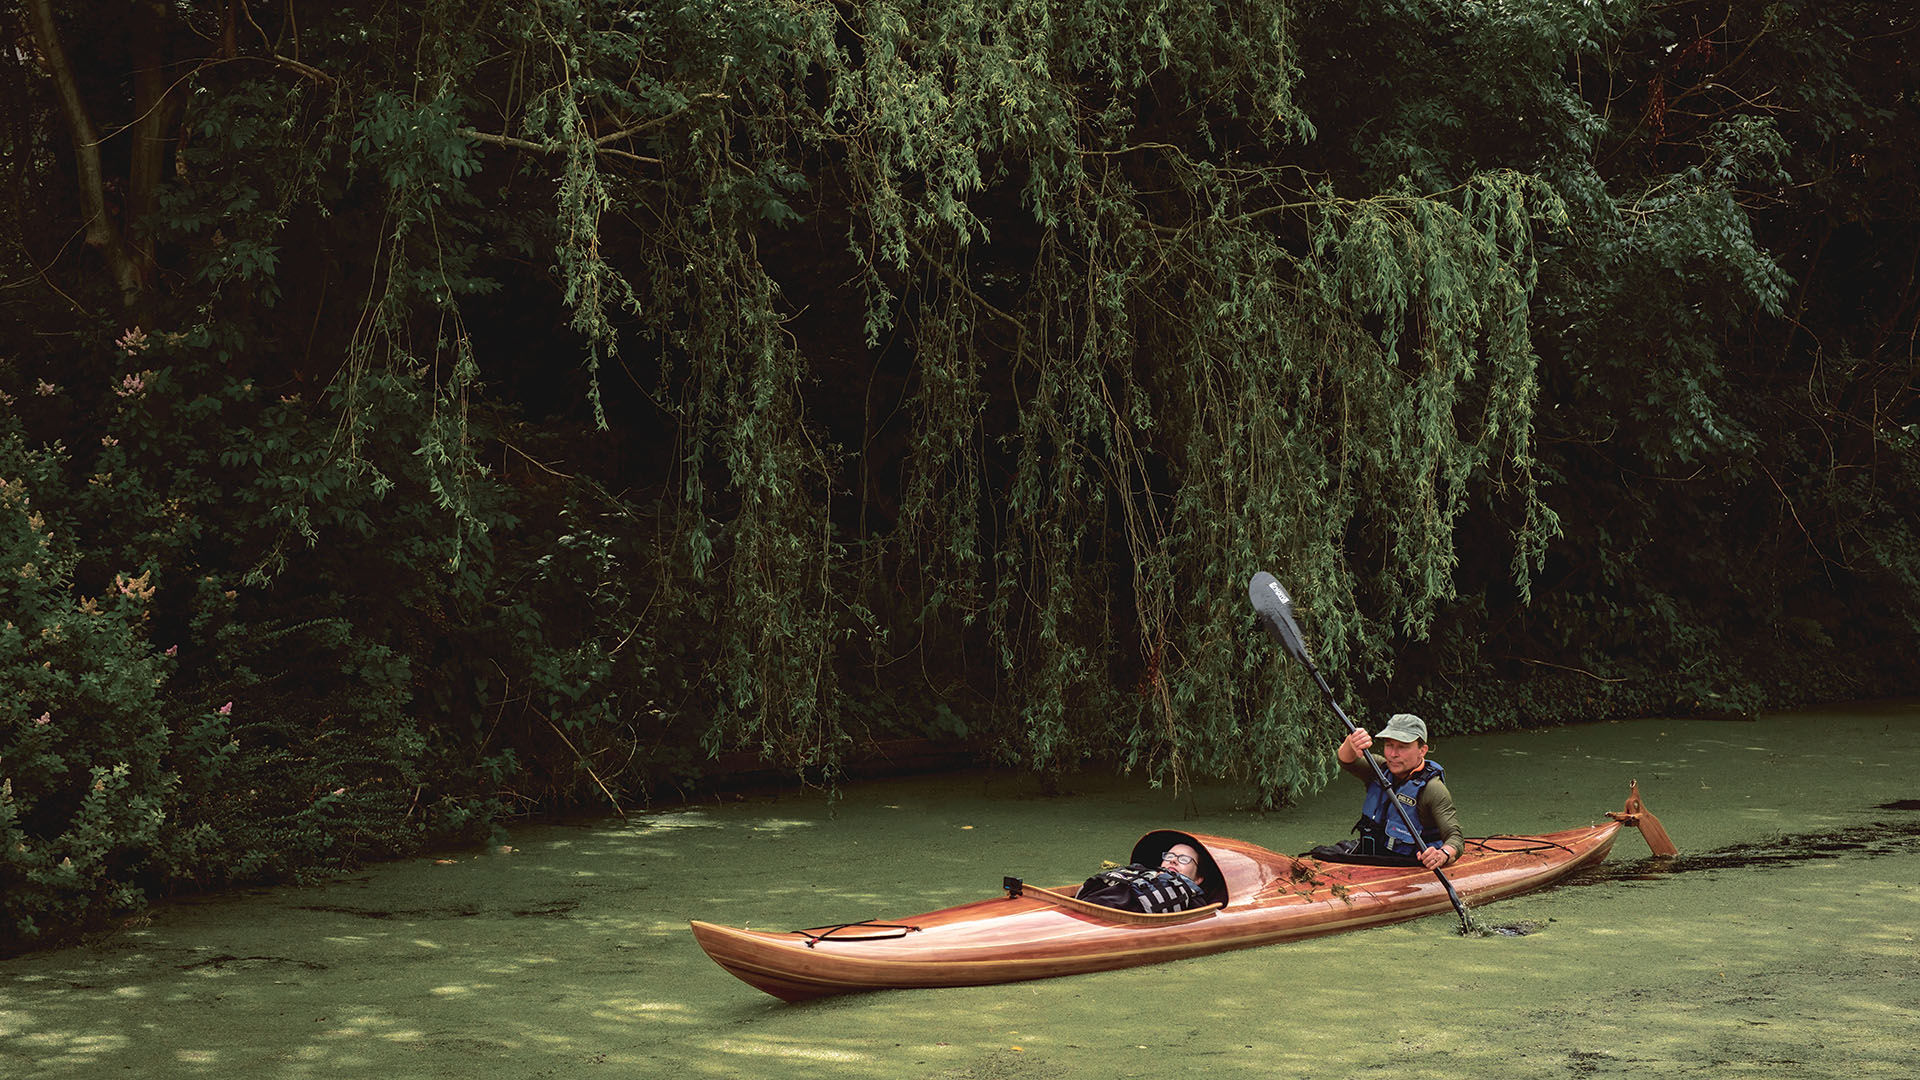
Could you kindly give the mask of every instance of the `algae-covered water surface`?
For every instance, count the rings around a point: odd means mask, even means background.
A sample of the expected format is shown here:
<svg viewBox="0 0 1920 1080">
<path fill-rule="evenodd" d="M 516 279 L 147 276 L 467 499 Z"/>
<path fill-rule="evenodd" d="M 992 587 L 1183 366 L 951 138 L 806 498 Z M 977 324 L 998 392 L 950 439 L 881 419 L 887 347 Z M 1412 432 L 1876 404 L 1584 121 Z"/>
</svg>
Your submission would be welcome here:
<svg viewBox="0 0 1920 1080">
<path fill-rule="evenodd" d="M 1053 884 L 1079 880 L 1151 828 L 1173 825 L 1295 852 L 1344 834 L 1358 807 L 1358 786 L 1345 781 L 1301 807 L 1266 815 L 1242 809 L 1247 792 L 1224 784 L 1174 793 L 1125 779 L 1082 778 L 1073 793 L 1044 798 L 1029 780 L 992 772 L 852 784 L 832 806 L 818 792 L 737 798 L 595 823 L 522 829 L 500 846 L 382 865 L 322 886 L 274 889 L 161 905 L 145 923 L 81 946 L 0 962 L 0 1073 L 10 1077 L 923 1077 L 944 1080 L 1022 1076 L 1537 1077 L 1914 1077 L 1920 1027 L 1920 702 L 1768 715 L 1751 722 L 1649 720 L 1435 742 L 1471 835 L 1589 824 L 1621 804 L 1634 778 L 1684 854 L 1655 864 L 1637 834 L 1622 833 L 1607 869 L 1564 886 L 1479 909 L 1483 920 L 1529 933 L 1463 938 L 1451 913 L 1383 928 L 1119 972 L 994 987 L 875 993 L 788 1006 L 731 978 L 700 953 L 686 927 L 690 918 L 778 929 L 910 914 L 996 894 L 1003 874 Z"/>
</svg>

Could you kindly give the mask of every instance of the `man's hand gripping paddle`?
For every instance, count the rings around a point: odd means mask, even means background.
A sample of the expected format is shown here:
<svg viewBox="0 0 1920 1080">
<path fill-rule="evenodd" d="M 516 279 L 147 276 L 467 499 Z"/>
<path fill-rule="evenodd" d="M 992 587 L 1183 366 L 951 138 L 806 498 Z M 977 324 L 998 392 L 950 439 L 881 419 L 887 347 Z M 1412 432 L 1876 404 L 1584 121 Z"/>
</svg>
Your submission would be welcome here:
<svg viewBox="0 0 1920 1080">
<path fill-rule="evenodd" d="M 1254 574 L 1249 586 L 1249 594 L 1252 605 L 1269 631 L 1286 652 L 1302 663 L 1318 685 L 1330 706 L 1350 734 L 1357 729 L 1340 704 L 1328 682 L 1311 659 L 1298 626 L 1292 616 L 1290 596 L 1272 575 L 1263 571 Z M 1461 921 L 1460 933 L 1470 935 L 1479 932 L 1472 917 L 1452 884 L 1441 870 L 1432 871 L 1444 888 Z M 1423 832 L 1397 797 L 1390 800 L 1410 834 L 1417 837 Z M 1382 787 L 1393 790 L 1389 778 L 1372 754 L 1362 754 L 1362 758 L 1369 764 Z"/>
</svg>

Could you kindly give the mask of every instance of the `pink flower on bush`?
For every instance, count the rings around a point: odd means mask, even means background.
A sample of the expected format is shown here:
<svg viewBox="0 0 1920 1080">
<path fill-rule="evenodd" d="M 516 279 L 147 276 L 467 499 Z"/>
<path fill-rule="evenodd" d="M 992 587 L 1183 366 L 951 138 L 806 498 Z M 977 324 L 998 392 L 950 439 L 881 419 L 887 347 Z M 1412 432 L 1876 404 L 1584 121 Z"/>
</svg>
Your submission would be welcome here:
<svg viewBox="0 0 1920 1080">
<path fill-rule="evenodd" d="M 35 724 L 44 726 L 50 724 L 52 719 L 50 711 L 44 713 L 33 720 Z"/>
<path fill-rule="evenodd" d="M 233 707 L 233 702 L 229 701 L 219 708 L 217 711 L 219 715 L 230 715 Z"/>
<path fill-rule="evenodd" d="M 136 355 L 146 350 L 150 345 L 150 340 L 142 328 L 137 326 L 125 332 L 115 343 L 128 356 Z"/>
<path fill-rule="evenodd" d="M 169 657 L 173 657 L 177 655 L 178 649 L 178 644 L 170 645 L 165 651 L 165 655 Z"/>
<path fill-rule="evenodd" d="M 151 570 L 129 579 L 125 574 L 116 574 L 116 588 L 122 595 L 144 603 L 155 595 L 156 587 L 151 584 Z"/>
</svg>

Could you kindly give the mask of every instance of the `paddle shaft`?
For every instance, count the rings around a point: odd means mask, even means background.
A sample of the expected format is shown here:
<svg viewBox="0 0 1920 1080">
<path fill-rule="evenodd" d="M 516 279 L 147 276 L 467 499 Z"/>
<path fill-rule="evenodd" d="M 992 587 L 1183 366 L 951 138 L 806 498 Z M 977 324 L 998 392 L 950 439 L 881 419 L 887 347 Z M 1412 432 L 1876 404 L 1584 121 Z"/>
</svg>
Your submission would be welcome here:
<svg viewBox="0 0 1920 1080">
<path fill-rule="evenodd" d="M 1311 659 L 1290 613 L 1290 598 L 1270 575 L 1260 571 L 1250 583 L 1250 598 L 1285 651 L 1291 654 L 1303 664 L 1322 692 L 1327 702 L 1350 735 L 1358 729 L 1340 704 L 1331 686 Z M 1370 753 L 1362 752 L 1361 756 L 1367 763 L 1411 836 L 1422 837 L 1423 831 L 1397 796 L 1386 770 Z M 1458 893 L 1444 872 L 1437 868 L 1430 870 L 1442 885 L 1461 922 L 1463 932 L 1472 932 L 1472 919 Z"/>
</svg>

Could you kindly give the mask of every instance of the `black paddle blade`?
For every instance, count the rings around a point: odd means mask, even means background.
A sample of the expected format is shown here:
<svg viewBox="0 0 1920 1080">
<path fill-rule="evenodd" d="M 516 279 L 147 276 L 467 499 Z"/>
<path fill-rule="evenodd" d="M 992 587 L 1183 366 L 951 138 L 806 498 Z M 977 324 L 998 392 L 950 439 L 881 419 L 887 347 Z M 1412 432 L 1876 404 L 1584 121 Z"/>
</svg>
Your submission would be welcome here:
<svg viewBox="0 0 1920 1080">
<path fill-rule="evenodd" d="M 1272 575 L 1261 570 L 1253 576 L 1249 585 L 1249 595 L 1252 605 L 1270 631 L 1288 653 L 1304 663 L 1311 664 L 1302 635 L 1292 616 L 1290 596 Z"/>
</svg>

